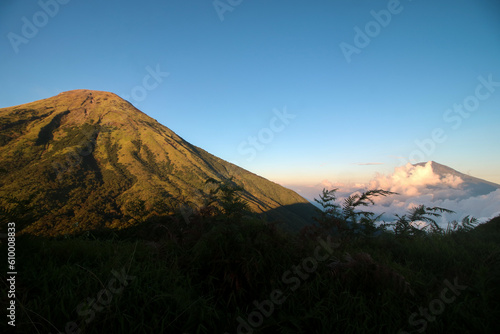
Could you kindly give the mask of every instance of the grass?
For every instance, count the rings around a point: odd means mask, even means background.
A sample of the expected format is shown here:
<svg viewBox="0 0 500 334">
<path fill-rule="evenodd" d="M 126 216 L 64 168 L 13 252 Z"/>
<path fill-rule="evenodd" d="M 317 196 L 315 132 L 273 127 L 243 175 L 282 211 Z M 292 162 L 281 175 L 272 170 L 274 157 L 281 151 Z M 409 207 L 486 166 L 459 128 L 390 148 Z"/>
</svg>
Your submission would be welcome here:
<svg viewBox="0 0 500 334">
<path fill-rule="evenodd" d="M 313 257 L 319 244 L 316 239 L 281 231 L 274 225 L 251 218 L 243 218 L 238 221 L 219 221 L 213 217 L 190 221 L 190 226 L 172 217 L 167 226 L 171 229 L 159 228 L 152 236 L 137 230 L 108 233 L 89 233 L 69 238 L 50 239 L 25 235 L 17 237 L 17 332 L 46 333 L 63 333 L 68 322 L 76 322 L 82 333 L 118 332 L 123 333 L 238 333 L 238 325 L 241 333 L 380 333 L 417 332 L 425 327 L 426 333 L 467 332 L 495 333 L 500 312 L 500 269 L 499 218 L 468 232 L 457 232 L 446 235 L 430 234 L 413 238 L 399 238 L 389 232 L 375 237 L 352 237 L 341 240 L 327 260 L 319 262 L 312 272 L 304 271 L 303 260 Z M 410 316 L 421 308 L 428 308 L 446 287 L 445 280 L 453 283 L 455 279 L 466 288 L 430 322 L 418 314 L 414 319 L 415 326 L 408 323 Z M 89 298 L 106 300 L 108 284 L 123 268 L 131 278 L 119 293 L 110 293 L 113 299 L 106 305 L 97 304 L 92 317 L 85 306 Z M 286 298 L 281 304 L 268 303 L 274 290 L 280 290 Z M 302 269 L 300 274 L 294 272 L 295 265 Z M 264 305 L 258 314 L 256 305 Z M 288 271 L 292 272 L 284 280 L 283 275 Z M 249 325 L 241 325 L 241 318 Z"/>
</svg>

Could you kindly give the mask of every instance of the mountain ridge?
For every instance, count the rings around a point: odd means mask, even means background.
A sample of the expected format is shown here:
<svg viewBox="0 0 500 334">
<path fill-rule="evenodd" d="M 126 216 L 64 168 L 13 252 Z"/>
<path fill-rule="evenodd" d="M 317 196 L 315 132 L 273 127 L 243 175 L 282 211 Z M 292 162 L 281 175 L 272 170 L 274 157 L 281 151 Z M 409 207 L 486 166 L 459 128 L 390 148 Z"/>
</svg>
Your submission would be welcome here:
<svg viewBox="0 0 500 334">
<path fill-rule="evenodd" d="M 225 180 L 234 179 L 235 183 L 244 188 L 243 197 L 248 203 L 252 212 L 285 222 L 288 227 L 296 229 L 308 223 L 314 213 L 314 208 L 309 202 L 293 191 L 219 158 L 187 142 L 170 129 L 150 117 L 113 93 L 83 89 L 64 92 L 49 98 L 11 107 L 0 109 L 0 186 L 0 205 L 11 209 L 14 205 L 7 200 L 12 195 L 18 203 L 31 198 L 34 202 L 26 205 L 31 209 L 33 222 L 27 230 L 34 233 L 51 233 L 52 227 L 57 232 L 72 232 L 101 225 L 113 228 L 124 227 L 137 222 L 141 218 L 134 216 L 132 207 L 139 205 L 143 215 L 150 215 L 154 212 L 171 211 L 187 200 L 197 207 L 203 205 L 203 197 L 208 191 L 204 183 L 208 179 Z M 42 209 L 35 209 L 38 204 Z"/>
</svg>

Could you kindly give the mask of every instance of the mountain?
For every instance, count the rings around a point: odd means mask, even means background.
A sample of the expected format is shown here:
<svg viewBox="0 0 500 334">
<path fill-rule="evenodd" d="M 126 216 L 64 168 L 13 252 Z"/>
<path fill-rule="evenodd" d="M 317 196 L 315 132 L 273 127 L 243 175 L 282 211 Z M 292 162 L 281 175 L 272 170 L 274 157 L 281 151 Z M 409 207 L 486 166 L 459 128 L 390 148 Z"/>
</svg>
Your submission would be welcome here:
<svg viewBox="0 0 500 334">
<path fill-rule="evenodd" d="M 44 235 L 58 235 L 102 227 L 123 228 L 137 223 L 152 215 L 170 213 L 178 209 L 183 203 L 190 202 L 192 206 L 200 206 L 209 190 L 204 182 L 210 178 L 221 181 L 228 180 L 244 188 L 243 198 L 247 201 L 252 212 L 274 220 L 281 220 L 289 229 L 296 229 L 309 223 L 315 213 L 314 207 L 297 193 L 216 157 L 184 140 L 169 129 L 137 109 L 132 104 L 109 92 L 86 90 L 73 90 L 50 98 L 12 107 L 0 109 L 0 208 L 6 217 L 22 221 L 25 232 Z"/>
<path fill-rule="evenodd" d="M 440 180 L 449 180 L 453 178 L 457 181 L 453 187 L 454 192 L 447 191 L 446 194 L 440 194 L 439 190 L 445 188 L 446 182 L 443 183 L 438 186 L 434 185 L 427 185 L 428 190 L 434 190 L 434 199 L 448 199 L 452 200 L 459 199 L 463 199 L 485 195 L 500 189 L 500 185 L 489 181 L 467 175 L 449 167 L 438 163 L 434 161 L 428 161 L 415 164 L 412 166 L 419 167 L 425 167 L 430 165 L 434 174 L 439 176 Z"/>
<path fill-rule="evenodd" d="M 288 187 L 296 191 L 312 202 L 314 198 L 318 198 L 323 188 L 331 189 L 338 188 L 337 197 L 346 197 L 355 192 L 378 188 L 392 191 L 410 196 L 418 196 L 424 194 L 432 197 L 432 200 L 461 200 L 489 194 L 500 189 L 500 185 L 462 173 L 454 169 L 434 161 L 429 161 L 413 164 L 407 164 L 406 166 L 396 167 L 393 174 L 387 175 L 378 174 L 366 184 L 345 184 L 333 182 L 325 180 L 318 184 L 309 186 L 297 185 L 288 185 Z M 392 196 L 387 198 L 389 200 L 396 196 Z"/>
</svg>

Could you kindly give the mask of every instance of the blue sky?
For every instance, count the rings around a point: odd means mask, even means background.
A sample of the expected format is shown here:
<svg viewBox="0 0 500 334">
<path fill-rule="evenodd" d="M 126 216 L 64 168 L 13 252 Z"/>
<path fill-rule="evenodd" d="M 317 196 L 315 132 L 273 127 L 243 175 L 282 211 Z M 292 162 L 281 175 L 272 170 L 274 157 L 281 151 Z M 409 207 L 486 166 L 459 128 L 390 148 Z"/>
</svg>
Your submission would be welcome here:
<svg viewBox="0 0 500 334">
<path fill-rule="evenodd" d="M 445 0 L 441 1 L 407 0 L 402 1 L 320 0 L 316 1 L 212 0 L 128 1 L 60 0 L 22 1 L 5 0 L 0 3 L 0 107 L 11 106 L 53 96 L 63 91 L 80 88 L 110 91 L 126 98 L 137 107 L 193 144 L 264 177 L 283 184 L 316 184 L 325 179 L 335 182 L 367 182 L 376 172 L 389 173 L 405 162 L 433 160 L 474 176 L 500 183 L 500 48 L 500 5 L 499 1 Z M 340 46 L 348 44 L 357 51 L 347 55 Z M 453 105 L 466 103 L 468 110 L 457 111 Z M 147 75 L 157 71 L 157 81 Z"/>
</svg>

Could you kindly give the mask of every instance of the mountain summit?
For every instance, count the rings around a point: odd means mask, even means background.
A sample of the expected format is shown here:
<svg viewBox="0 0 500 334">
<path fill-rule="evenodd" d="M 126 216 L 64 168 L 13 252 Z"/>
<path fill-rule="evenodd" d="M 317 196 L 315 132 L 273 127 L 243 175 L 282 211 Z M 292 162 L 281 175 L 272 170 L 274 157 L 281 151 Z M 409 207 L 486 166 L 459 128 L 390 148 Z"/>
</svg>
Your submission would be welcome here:
<svg viewBox="0 0 500 334">
<path fill-rule="evenodd" d="M 245 189 L 243 196 L 254 213 L 285 222 L 289 228 L 296 229 L 308 223 L 314 214 L 314 207 L 306 200 L 294 192 L 214 156 L 184 140 L 169 129 L 137 109 L 131 104 L 112 93 L 92 90 L 73 90 L 50 98 L 12 107 L 0 109 L 0 208 L 4 214 L 15 212 L 18 218 L 24 222 L 26 232 L 49 235 L 56 235 L 103 227 L 120 228 L 135 224 L 148 215 L 172 212 L 178 209 L 180 205 L 189 202 L 194 206 L 201 205 L 208 190 L 204 183 L 208 179 L 233 182 Z"/>
<path fill-rule="evenodd" d="M 455 187 L 457 190 L 455 194 L 453 194 L 448 191 L 446 196 L 442 198 L 436 197 L 436 199 L 464 199 L 488 194 L 500 188 L 500 185 L 495 183 L 491 182 L 465 174 L 445 165 L 440 164 L 434 161 L 428 161 L 415 164 L 413 166 L 423 167 L 430 166 L 433 172 L 443 180 L 448 179 L 454 179 L 456 184 Z M 430 185 L 429 188 L 433 188 Z"/>
</svg>

